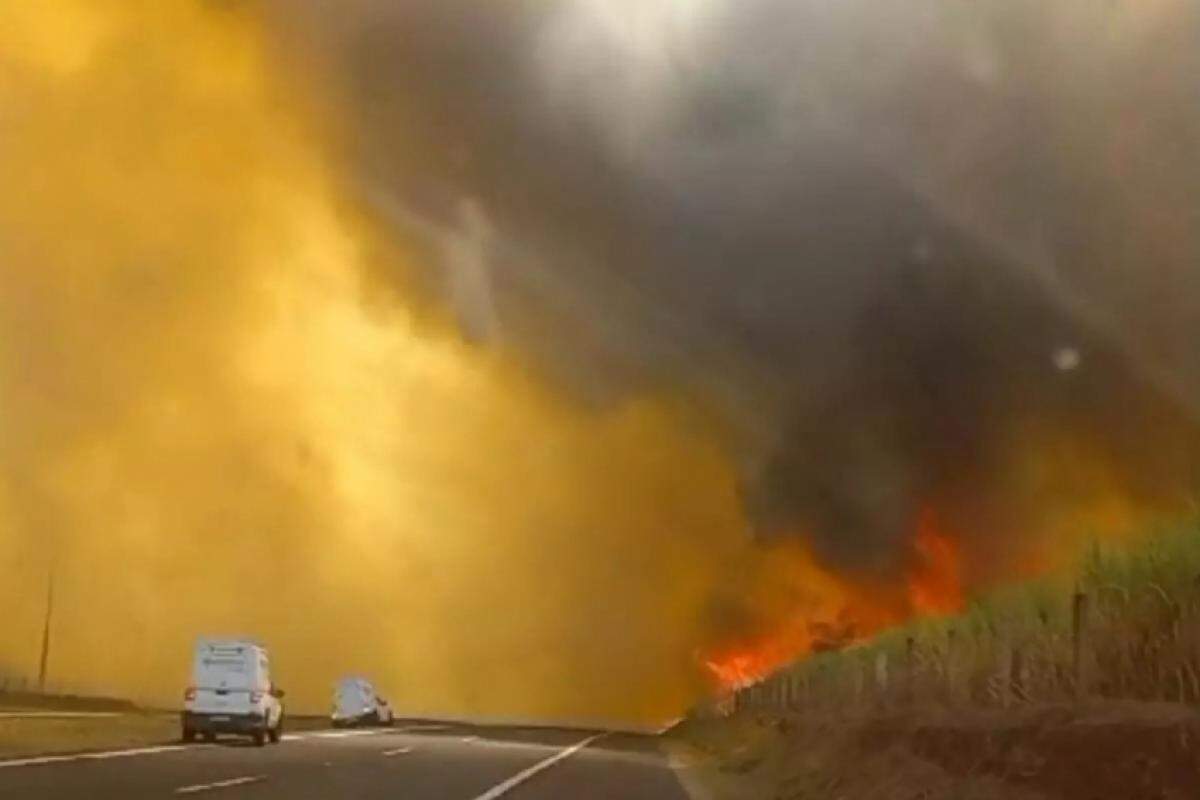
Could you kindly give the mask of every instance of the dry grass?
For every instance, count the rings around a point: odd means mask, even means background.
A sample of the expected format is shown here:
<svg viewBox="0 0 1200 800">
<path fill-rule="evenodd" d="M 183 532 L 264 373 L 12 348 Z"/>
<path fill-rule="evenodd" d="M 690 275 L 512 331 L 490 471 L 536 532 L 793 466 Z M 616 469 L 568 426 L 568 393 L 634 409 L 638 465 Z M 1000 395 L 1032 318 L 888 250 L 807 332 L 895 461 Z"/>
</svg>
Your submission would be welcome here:
<svg viewBox="0 0 1200 800">
<path fill-rule="evenodd" d="M 5 758 L 32 755 L 83 751 L 97 749 L 120 749 L 172 742 L 179 739 L 179 718 L 177 714 L 155 713 L 124 713 L 109 717 L 55 718 L 0 718 L 0 756 Z"/>
<path fill-rule="evenodd" d="M 671 747 L 677 764 L 689 772 L 688 783 L 697 800 L 1002 800 L 1045 800 L 1046 796 L 1031 789 L 1015 787 L 991 775 L 954 775 L 932 761 L 915 755 L 902 739 L 867 741 L 863 735 L 865 720 L 822 720 L 818 719 L 766 720 L 745 715 L 729 720 L 694 722 L 673 734 Z"/>
</svg>

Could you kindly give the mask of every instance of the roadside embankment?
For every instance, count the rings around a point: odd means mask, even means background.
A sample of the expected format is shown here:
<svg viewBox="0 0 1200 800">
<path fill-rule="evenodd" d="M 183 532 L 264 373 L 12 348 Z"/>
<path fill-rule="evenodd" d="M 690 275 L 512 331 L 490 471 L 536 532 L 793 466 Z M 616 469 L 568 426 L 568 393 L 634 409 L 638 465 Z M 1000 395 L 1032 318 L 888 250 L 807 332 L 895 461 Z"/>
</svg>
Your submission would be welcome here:
<svg viewBox="0 0 1200 800">
<path fill-rule="evenodd" d="M 713 800 L 976 800 L 1059 798 L 1065 800 L 1181 800 L 1200 796 L 1200 717 L 1188 706 L 1158 703 L 1109 703 L 1095 706 L 1023 708 L 1004 711 L 950 711 L 844 716 L 770 715 L 746 712 L 724 719 L 690 721 L 672 734 L 669 746 L 695 795 Z"/>
</svg>

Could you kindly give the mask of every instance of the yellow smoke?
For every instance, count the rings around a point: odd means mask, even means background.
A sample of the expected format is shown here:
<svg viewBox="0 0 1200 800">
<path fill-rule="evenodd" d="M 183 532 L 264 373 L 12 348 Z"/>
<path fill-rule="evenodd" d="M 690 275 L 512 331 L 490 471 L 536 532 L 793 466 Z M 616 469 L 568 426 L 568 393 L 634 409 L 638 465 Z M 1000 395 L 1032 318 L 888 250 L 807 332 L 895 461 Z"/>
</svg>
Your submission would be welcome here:
<svg viewBox="0 0 1200 800">
<path fill-rule="evenodd" d="M 692 697 L 704 607 L 719 567 L 743 546 L 732 470 L 714 444 L 696 436 L 688 412 L 670 398 L 645 398 L 599 413 L 560 399 L 507 353 L 472 348 L 436 330 L 419 308 L 370 301 L 362 276 L 364 226 L 272 63 L 258 19 L 243 4 L 195 0 L 60 0 L 0 6 L 0 455 L 0 673 L 36 673 L 47 573 L 57 575 L 50 685 L 173 704 L 186 682 L 190 643 L 199 634 L 244 634 L 263 639 L 274 651 L 277 676 L 299 708 L 324 709 L 328 684 L 344 670 L 372 674 L 402 710 L 643 719 L 673 714 Z"/>
</svg>

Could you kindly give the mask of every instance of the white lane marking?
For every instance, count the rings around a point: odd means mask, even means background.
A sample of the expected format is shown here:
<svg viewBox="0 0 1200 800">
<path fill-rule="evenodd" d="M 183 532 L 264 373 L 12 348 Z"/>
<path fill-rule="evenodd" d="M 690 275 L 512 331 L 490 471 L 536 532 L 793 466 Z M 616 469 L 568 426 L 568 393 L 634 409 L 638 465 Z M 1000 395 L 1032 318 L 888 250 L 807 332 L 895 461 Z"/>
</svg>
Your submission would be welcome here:
<svg viewBox="0 0 1200 800">
<path fill-rule="evenodd" d="M 412 747 L 402 747 L 382 752 L 381 756 L 388 757 L 405 754 L 412 752 Z"/>
<path fill-rule="evenodd" d="M 233 787 L 265 781 L 266 775 L 258 775 L 229 779 L 206 784 L 199 784 L 177 788 L 174 793 L 177 794 L 192 794 L 201 792 Z"/>
<path fill-rule="evenodd" d="M 461 738 L 462 743 L 471 743 L 475 742 L 479 740 L 479 736 L 466 736 Z"/>
<path fill-rule="evenodd" d="M 17 712 L 0 712 L 0 719 L 65 719 L 88 718 L 111 718 L 121 716 L 119 712 L 70 712 L 48 711 L 21 711 Z"/>
<path fill-rule="evenodd" d="M 473 800 L 496 800 L 539 773 L 551 767 L 607 735 L 602 733 L 594 735 L 577 743 L 542 761 L 501 783 Z"/>
<path fill-rule="evenodd" d="M 51 755 L 5 760 L 0 760 L 0 769 L 58 764 L 92 760 L 100 760 L 175 752 L 191 749 L 196 749 L 214 746 L 203 744 L 191 744 L 187 745 L 167 745 L 112 751 L 59 755 Z M 339 731 L 335 732 L 319 732 L 307 734 L 287 734 L 282 737 L 282 741 L 300 741 L 315 737 L 338 738 L 349 736 L 374 735 L 381 731 Z"/>
<path fill-rule="evenodd" d="M 7 768 L 73 762 L 87 760 L 99 760 L 182 751 L 190 747 L 183 745 L 167 745 L 169 746 L 152 747 L 93 753 L 38 757 L 0 761 L 0 769 Z"/>
<path fill-rule="evenodd" d="M 358 731 L 349 731 L 321 732 L 310 734 L 310 737 L 323 738 L 346 738 L 350 737 L 378 735 L 382 731 L 370 730 L 360 730 Z"/>
</svg>

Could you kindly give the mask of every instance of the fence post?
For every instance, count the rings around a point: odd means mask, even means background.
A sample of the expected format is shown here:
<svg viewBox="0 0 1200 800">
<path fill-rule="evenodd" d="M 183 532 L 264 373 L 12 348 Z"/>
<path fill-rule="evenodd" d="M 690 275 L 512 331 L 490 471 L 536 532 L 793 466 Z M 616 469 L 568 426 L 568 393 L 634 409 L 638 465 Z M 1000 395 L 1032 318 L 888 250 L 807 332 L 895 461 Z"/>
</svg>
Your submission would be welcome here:
<svg viewBox="0 0 1200 800">
<path fill-rule="evenodd" d="M 1008 680 L 1010 687 L 1009 695 L 1019 701 L 1026 699 L 1024 681 L 1024 662 L 1021 644 L 1015 644 L 1011 647 Z"/>
<path fill-rule="evenodd" d="M 880 650 L 876 655 L 874 669 L 876 700 L 878 705 L 885 705 L 887 700 L 889 686 L 888 663 L 887 651 Z"/>
<path fill-rule="evenodd" d="M 1073 596 L 1072 613 L 1072 664 L 1074 684 L 1074 695 L 1076 700 L 1084 700 L 1087 695 L 1090 677 L 1087 673 L 1086 653 L 1087 625 L 1087 595 L 1078 588 Z"/>
<path fill-rule="evenodd" d="M 915 642 L 913 637 L 909 636 L 906 640 L 905 663 L 905 703 L 911 706 L 915 701 L 915 663 L 914 654 Z"/>
<path fill-rule="evenodd" d="M 958 705 L 960 701 L 960 682 L 959 655 L 960 645 L 954 628 L 950 628 L 947 633 L 947 647 L 944 670 L 946 689 L 946 697 L 949 705 L 954 706 Z"/>
</svg>

